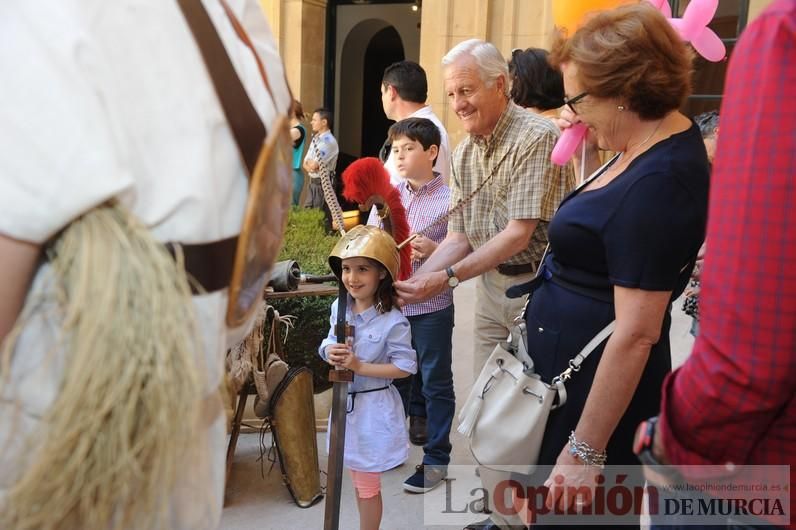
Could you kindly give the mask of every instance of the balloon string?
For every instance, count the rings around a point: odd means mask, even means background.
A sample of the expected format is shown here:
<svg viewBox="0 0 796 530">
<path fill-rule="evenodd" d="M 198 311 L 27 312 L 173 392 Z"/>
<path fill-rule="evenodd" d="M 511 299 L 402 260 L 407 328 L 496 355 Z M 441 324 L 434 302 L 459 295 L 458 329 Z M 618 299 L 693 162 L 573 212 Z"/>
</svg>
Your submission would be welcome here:
<svg viewBox="0 0 796 530">
<path fill-rule="evenodd" d="M 586 150 L 586 140 L 585 135 L 581 143 L 582 149 L 581 161 L 580 166 L 580 182 L 584 182 L 585 178 L 585 172 Z"/>
</svg>

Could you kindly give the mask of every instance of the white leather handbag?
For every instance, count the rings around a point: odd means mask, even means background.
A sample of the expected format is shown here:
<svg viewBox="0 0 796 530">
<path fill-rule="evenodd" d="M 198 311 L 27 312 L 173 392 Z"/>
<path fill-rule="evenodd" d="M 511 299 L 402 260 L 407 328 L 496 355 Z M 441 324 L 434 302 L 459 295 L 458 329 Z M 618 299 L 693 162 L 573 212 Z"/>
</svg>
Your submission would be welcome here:
<svg viewBox="0 0 796 530">
<path fill-rule="evenodd" d="M 543 382 L 533 369 L 533 362 L 527 353 L 525 322 L 520 318 L 506 341 L 498 344 L 484 366 L 458 416 L 459 424 L 458 431 L 469 438 L 471 451 L 476 461 L 481 465 L 491 469 L 529 474 L 534 471 L 538 458 L 547 421 L 550 411 L 565 404 L 567 398 L 565 384 L 579 368 L 587 356 L 613 332 L 615 325 L 614 320 L 598 333 L 569 363 L 569 367 L 549 384 Z"/>
</svg>

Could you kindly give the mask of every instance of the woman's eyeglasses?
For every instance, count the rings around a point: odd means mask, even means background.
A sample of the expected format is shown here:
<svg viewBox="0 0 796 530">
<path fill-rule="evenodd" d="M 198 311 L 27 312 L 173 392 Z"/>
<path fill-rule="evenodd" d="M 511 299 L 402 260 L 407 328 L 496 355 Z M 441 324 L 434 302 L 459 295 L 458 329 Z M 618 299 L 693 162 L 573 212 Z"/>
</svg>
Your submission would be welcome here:
<svg viewBox="0 0 796 530">
<path fill-rule="evenodd" d="M 568 98 L 564 97 L 564 102 L 569 108 L 573 113 L 577 114 L 577 110 L 575 109 L 574 105 L 588 95 L 587 91 L 580 94 L 572 98 Z"/>
</svg>

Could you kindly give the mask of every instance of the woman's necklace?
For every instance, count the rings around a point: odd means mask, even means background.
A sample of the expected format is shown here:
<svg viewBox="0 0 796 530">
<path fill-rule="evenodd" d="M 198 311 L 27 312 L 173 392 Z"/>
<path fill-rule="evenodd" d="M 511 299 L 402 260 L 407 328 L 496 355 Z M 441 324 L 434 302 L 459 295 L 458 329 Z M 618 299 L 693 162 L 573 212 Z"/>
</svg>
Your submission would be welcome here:
<svg viewBox="0 0 796 530">
<path fill-rule="evenodd" d="M 627 163 L 623 163 L 630 148 L 626 148 L 624 151 L 620 152 L 618 157 L 612 165 L 604 171 L 602 175 L 595 180 L 595 184 L 606 184 L 620 173 L 619 168 L 624 165 L 630 162 L 633 158 L 627 159 Z M 666 117 L 663 117 L 652 131 L 643 141 L 632 147 L 634 151 L 646 144 L 659 130 Z M 610 179 L 606 178 L 610 175 Z"/>
<path fill-rule="evenodd" d="M 642 141 L 638 144 L 632 147 L 634 151 L 646 144 L 658 131 L 665 120 L 665 117 L 660 120 L 656 126 L 648 136 Z M 624 158 L 627 153 L 632 149 L 626 146 L 626 149 L 620 153 L 619 159 L 617 159 L 617 163 Z"/>
</svg>

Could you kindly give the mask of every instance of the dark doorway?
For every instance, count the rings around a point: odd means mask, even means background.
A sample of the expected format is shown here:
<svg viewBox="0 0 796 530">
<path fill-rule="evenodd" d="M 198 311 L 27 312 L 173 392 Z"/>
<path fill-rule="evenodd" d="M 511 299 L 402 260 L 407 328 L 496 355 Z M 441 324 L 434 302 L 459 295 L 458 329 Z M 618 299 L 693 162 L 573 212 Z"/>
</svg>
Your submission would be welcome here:
<svg viewBox="0 0 796 530">
<path fill-rule="evenodd" d="M 370 41 L 365 52 L 363 81 L 361 156 L 377 156 L 387 135 L 387 131 L 392 123 L 384 114 L 381 102 L 380 83 L 385 68 L 391 64 L 404 59 L 404 51 L 401 39 L 394 27 L 390 26 L 377 32 Z"/>
</svg>

